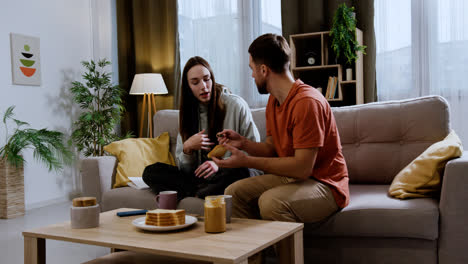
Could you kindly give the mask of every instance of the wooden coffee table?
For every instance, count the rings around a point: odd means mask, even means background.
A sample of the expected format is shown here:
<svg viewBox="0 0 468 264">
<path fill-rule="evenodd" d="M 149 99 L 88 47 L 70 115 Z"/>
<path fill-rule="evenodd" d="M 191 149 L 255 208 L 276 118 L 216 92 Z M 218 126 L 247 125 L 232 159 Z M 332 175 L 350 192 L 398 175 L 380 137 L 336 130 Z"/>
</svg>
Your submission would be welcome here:
<svg viewBox="0 0 468 264">
<path fill-rule="evenodd" d="M 297 223 L 257 220 L 233 218 L 231 223 L 227 225 L 227 229 L 225 233 L 211 234 L 204 232 L 204 223 L 200 221 L 185 229 L 166 232 L 155 232 L 143 231 L 133 226 L 131 222 L 135 219 L 143 216 L 117 217 L 115 212 L 133 210 L 126 208 L 100 213 L 100 226 L 96 228 L 84 229 L 71 229 L 69 221 L 40 228 L 24 231 L 24 264 L 46 263 L 46 246 L 45 239 L 49 239 L 79 243 L 126 250 L 149 253 L 157 255 L 207 261 L 215 263 L 248 263 L 247 258 L 259 252 L 269 246 L 279 242 L 290 247 L 291 257 L 290 263 L 303 264 L 303 223 Z"/>
</svg>

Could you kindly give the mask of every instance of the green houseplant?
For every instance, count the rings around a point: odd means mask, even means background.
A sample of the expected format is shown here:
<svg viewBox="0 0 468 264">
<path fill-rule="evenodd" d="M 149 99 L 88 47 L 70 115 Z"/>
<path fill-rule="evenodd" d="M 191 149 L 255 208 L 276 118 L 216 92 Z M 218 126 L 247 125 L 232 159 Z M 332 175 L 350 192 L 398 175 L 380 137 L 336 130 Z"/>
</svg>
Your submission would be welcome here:
<svg viewBox="0 0 468 264">
<path fill-rule="evenodd" d="M 330 35 L 332 39 L 331 46 L 335 54 L 338 63 L 340 57 L 342 57 L 346 64 L 350 65 L 357 60 L 357 52 L 360 51 L 365 54 L 365 50 L 366 46 L 360 45 L 359 44 L 356 39 L 356 20 L 354 11 L 354 7 L 347 7 L 345 3 L 340 5 L 335 12 L 333 19 L 333 23 L 330 31 Z"/>
<path fill-rule="evenodd" d="M 5 160 L 8 164 L 17 168 L 22 167 L 25 161 L 20 153 L 25 149 L 30 148 L 34 148 L 33 157 L 42 162 L 48 167 L 49 171 L 54 170 L 60 170 L 63 168 L 63 164 L 71 164 L 72 158 L 72 153 L 64 143 L 64 137 L 63 133 L 46 129 L 42 129 L 22 128 L 25 126 L 29 126 L 29 124 L 14 118 L 14 106 L 10 106 L 3 115 L 3 122 L 6 132 L 5 145 L 0 148 L 0 159 Z M 16 128 L 10 136 L 8 133 L 8 124 L 10 120 L 16 123 Z"/>
<path fill-rule="evenodd" d="M 64 164 L 71 164 L 72 160 L 72 153 L 64 143 L 64 136 L 61 132 L 44 129 L 38 129 L 27 128 L 29 124 L 14 118 L 14 106 L 10 106 L 5 112 L 3 118 L 3 122 L 5 130 L 5 143 L 0 149 L 0 218 L 11 218 L 24 215 L 24 166 L 25 160 L 21 154 L 26 149 L 34 148 L 33 157 L 47 166 L 49 170 L 61 170 Z M 10 135 L 8 128 L 9 123 L 16 123 L 16 128 Z"/>
<path fill-rule="evenodd" d="M 93 60 L 81 62 L 87 71 L 82 76 L 85 81 L 84 83 L 76 81 L 72 83 L 71 92 L 76 103 L 78 103 L 83 111 L 80 115 L 78 120 L 74 124 L 74 129 L 72 135 L 72 139 L 78 148 L 86 157 L 91 156 L 100 156 L 104 155 L 103 147 L 113 141 L 121 139 L 119 135 L 114 132 L 115 127 L 120 121 L 120 117 L 124 109 L 123 103 L 121 98 L 124 92 L 118 85 L 111 85 L 110 73 L 105 71 L 104 67 L 111 64 L 106 58 L 95 62 Z M 124 138 L 129 136 L 132 134 L 127 134 Z"/>
</svg>

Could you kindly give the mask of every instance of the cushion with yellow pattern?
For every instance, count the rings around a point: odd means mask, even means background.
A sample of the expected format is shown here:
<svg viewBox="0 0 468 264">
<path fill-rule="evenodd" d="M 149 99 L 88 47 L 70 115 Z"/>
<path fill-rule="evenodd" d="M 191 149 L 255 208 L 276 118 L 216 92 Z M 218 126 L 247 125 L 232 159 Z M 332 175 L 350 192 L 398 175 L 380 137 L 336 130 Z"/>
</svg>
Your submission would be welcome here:
<svg viewBox="0 0 468 264">
<path fill-rule="evenodd" d="M 175 165 L 174 160 L 169 150 L 170 142 L 169 133 L 165 132 L 156 138 L 134 138 L 126 139 L 110 143 L 110 144 L 104 147 L 105 151 L 115 156 L 118 160 L 117 170 L 115 180 L 113 188 L 128 186 L 126 185 L 130 181 L 127 177 L 141 177 L 146 166 L 159 162 L 165 163 L 171 165 Z"/>
</svg>

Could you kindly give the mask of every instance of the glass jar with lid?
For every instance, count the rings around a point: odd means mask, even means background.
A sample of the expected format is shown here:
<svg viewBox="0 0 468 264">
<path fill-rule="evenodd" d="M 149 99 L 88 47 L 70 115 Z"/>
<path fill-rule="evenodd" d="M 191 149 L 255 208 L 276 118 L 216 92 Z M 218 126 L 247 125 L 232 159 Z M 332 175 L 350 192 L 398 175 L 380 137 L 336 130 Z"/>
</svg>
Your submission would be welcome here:
<svg viewBox="0 0 468 264">
<path fill-rule="evenodd" d="M 218 233 L 226 231 L 226 208 L 225 201 L 223 196 L 206 196 L 204 206 L 204 212 L 205 232 L 210 233 Z"/>
</svg>

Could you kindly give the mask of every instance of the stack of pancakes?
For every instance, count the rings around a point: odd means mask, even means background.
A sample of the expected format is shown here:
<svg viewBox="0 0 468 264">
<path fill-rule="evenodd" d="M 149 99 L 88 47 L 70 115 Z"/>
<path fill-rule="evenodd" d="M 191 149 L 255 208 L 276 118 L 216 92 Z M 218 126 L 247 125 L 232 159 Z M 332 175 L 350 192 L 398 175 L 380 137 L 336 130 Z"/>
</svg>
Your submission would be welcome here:
<svg viewBox="0 0 468 264">
<path fill-rule="evenodd" d="M 176 210 L 160 209 L 156 209 L 154 210 L 148 211 L 146 214 L 145 224 L 147 225 L 162 226 L 170 226 L 181 225 L 185 224 L 185 210 L 181 209 Z"/>
</svg>

